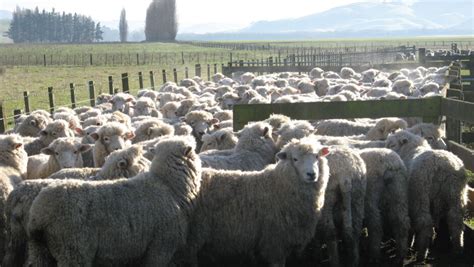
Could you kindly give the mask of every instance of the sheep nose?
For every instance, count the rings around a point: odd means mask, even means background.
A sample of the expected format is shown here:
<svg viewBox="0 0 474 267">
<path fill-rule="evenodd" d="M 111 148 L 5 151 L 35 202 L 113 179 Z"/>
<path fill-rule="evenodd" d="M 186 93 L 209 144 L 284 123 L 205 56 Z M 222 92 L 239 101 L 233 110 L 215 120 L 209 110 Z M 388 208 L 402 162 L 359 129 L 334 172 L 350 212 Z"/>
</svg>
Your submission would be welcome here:
<svg viewBox="0 0 474 267">
<path fill-rule="evenodd" d="M 201 135 L 201 136 L 205 134 L 205 133 L 201 131 L 200 133 L 199 131 L 199 135 Z"/>
<path fill-rule="evenodd" d="M 308 172 L 307 174 L 309 178 L 312 178 L 310 179 L 315 180 L 316 174 L 313 172 Z"/>
</svg>

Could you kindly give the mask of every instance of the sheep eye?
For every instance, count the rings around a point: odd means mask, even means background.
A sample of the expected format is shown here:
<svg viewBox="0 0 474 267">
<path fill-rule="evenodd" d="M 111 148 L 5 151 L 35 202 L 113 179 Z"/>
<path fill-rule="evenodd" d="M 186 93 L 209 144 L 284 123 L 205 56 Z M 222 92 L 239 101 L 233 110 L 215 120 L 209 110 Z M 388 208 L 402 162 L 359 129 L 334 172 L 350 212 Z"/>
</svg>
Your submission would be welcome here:
<svg viewBox="0 0 474 267">
<path fill-rule="evenodd" d="M 109 138 L 108 137 L 104 137 L 104 141 L 108 142 L 109 140 Z"/>
<path fill-rule="evenodd" d="M 56 154 L 54 155 L 59 156 L 59 153 L 57 152 L 54 153 Z"/>
<path fill-rule="evenodd" d="M 72 152 L 75 154 L 77 154 L 77 151 Z"/>
<path fill-rule="evenodd" d="M 299 160 L 297 158 L 293 158 L 294 162 L 297 162 Z"/>
<path fill-rule="evenodd" d="M 426 140 L 431 141 L 435 138 L 432 137 L 426 137 Z"/>
<path fill-rule="evenodd" d="M 97 126 L 101 126 L 101 123 L 96 123 Z"/>
<path fill-rule="evenodd" d="M 52 132 L 52 134 L 51 132 L 52 136 L 56 136 L 57 135 L 56 132 Z"/>
</svg>

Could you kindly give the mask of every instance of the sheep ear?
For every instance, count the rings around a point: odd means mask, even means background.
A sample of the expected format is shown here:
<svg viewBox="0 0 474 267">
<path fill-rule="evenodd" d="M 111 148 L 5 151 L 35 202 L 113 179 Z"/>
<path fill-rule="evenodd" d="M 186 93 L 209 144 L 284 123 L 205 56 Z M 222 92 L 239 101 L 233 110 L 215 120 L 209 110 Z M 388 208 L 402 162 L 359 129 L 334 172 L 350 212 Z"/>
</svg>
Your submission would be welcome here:
<svg viewBox="0 0 474 267">
<path fill-rule="evenodd" d="M 182 117 L 181 117 L 178 119 L 182 122 L 186 122 L 186 120 L 184 116 Z"/>
<path fill-rule="evenodd" d="M 404 138 L 400 140 L 400 144 L 403 145 L 407 143 L 408 143 L 408 139 L 406 138 Z"/>
<path fill-rule="evenodd" d="M 262 136 L 267 136 L 270 129 L 268 128 L 270 127 L 266 127 L 263 129 L 263 133 Z"/>
<path fill-rule="evenodd" d="M 194 149 L 190 146 L 189 146 L 185 148 L 184 152 L 184 156 L 188 157 L 192 151 Z"/>
<path fill-rule="evenodd" d="M 218 124 L 213 124 L 214 131 L 215 130 L 217 130 L 221 128 Z"/>
<path fill-rule="evenodd" d="M 54 150 L 52 148 L 46 147 L 47 148 L 43 148 L 41 151 L 41 153 L 48 155 L 52 155 L 54 154 Z"/>
<path fill-rule="evenodd" d="M 45 130 L 41 130 L 43 131 L 40 131 L 40 135 L 45 136 L 49 135 L 48 134 Z"/>
<path fill-rule="evenodd" d="M 280 152 L 276 154 L 276 157 L 281 160 L 285 160 L 289 157 L 288 156 L 286 152 Z"/>
<path fill-rule="evenodd" d="M 126 99 L 126 102 L 130 102 L 134 100 L 132 99 L 134 98 L 130 97 Z"/>
<path fill-rule="evenodd" d="M 225 132 L 218 137 L 220 141 L 223 141 L 228 134 L 229 133 Z"/>
<path fill-rule="evenodd" d="M 14 143 L 12 146 L 14 150 L 15 148 L 15 150 L 18 149 L 24 145 L 21 143 Z"/>
<path fill-rule="evenodd" d="M 84 130 L 80 128 L 77 127 L 74 129 L 76 133 L 80 136 L 85 136 L 86 134 Z"/>
<path fill-rule="evenodd" d="M 99 139 L 99 134 L 97 133 L 91 133 L 90 136 L 91 137 L 96 141 Z"/>
<path fill-rule="evenodd" d="M 134 132 L 133 131 L 129 131 L 131 132 L 126 133 L 126 138 L 129 140 L 133 139 L 135 136 Z"/>
<path fill-rule="evenodd" d="M 211 118 L 210 124 L 215 124 L 219 123 L 219 119 L 215 118 L 213 118 L 212 120 Z"/>
<path fill-rule="evenodd" d="M 319 152 L 319 156 L 327 156 L 330 152 L 329 148 L 327 147 L 323 147 Z"/>
<path fill-rule="evenodd" d="M 79 146 L 79 151 L 82 153 L 88 151 L 92 148 L 92 146 L 88 144 L 81 144 L 80 148 Z"/>
</svg>

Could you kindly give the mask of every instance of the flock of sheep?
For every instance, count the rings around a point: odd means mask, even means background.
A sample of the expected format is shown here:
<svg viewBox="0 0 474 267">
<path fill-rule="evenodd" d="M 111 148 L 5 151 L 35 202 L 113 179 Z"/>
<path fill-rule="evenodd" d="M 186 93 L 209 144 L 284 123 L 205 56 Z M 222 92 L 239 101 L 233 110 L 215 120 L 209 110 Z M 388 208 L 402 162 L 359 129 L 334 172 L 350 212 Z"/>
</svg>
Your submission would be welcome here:
<svg viewBox="0 0 474 267">
<path fill-rule="evenodd" d="M 196 265 L 204 258 L 213 261 L 232 259 L 283 266 L 290 255 L 301 256 L 310 250 L 317 258 L 325 245 L 331 266 L 358 266 L 360 237 L 368 238 L 369 256 L 376 262 L 382 259 L 381 243 L 389 236 L 396 241 L 397 263 L 402 264 L 413 239 L 418 261 L 425 259 L 435 229 L 439 228 L 440 220 L 446 219 L 453 252 L 461 253 L 463 246 L 463 210 L 466 203 L 467 180 L 462 161 L 447 150 L 438 125 L 421 123 L 419 118 L 391 118 L 346 120 L 298 121 L 277 113 L 264 121 L 250 123 L 237 133 L 232 130 L 232 108 L 234 104 L 339 101 L 377 99 L 405 99 L 443 94 L 446 68 L 419 68 L 412 70 L 404 69 L 390 73 L 372 69 L 359 73 L 345 67 L 338 73 L 315 68 L 308 74 L 280 73 L 256 77 L 251 73 L 240 73 L 231 78 L 216 73 L 209 82 L 197 78 L 182 80 L 179 85 L 168 82 L 157 91 L 140 90 L 137 97 L 124 93 L 98 96 L 96 107 L 59 108 L 53 114 L 40 110 L 19 118 L 12 133 L 0 136 L 0 178 L 1 186 L 0 253 L 4 266 L 103 266 L 142 265 L 147 266 Z"/>
</svg>

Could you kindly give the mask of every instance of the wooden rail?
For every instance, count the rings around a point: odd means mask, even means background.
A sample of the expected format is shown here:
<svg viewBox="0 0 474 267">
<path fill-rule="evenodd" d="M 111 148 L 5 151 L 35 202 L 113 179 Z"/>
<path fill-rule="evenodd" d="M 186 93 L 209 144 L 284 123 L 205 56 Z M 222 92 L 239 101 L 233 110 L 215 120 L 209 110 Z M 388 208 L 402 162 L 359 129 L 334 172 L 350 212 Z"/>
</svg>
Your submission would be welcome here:
<svg viewBox="0 0 474 267">
<path fill-rule="evenodd" d="M 233 111 L 233 123 L 234 131 L 241 130 L 248 122 L 265 120 L 272 114 L 282 114 L 290 117 L 294 119 L 309 120 L 332 119 L 398 117 L 422 117 L 424 122 L 430 122 L 438 124 L 443 116 L 456 120 L 470 123 L 474 123 L 474 103 L 472 103 L 438 96 L 434 97 L 421 99 L 397 100 L 376 100 L 364 101 L 330 102 L 300 103 L 234 105 Z M 448 140 L 448 145 L 451 151 L 460 157 L 465 163 L 467 168 L 474 172 L 474 151 L 467 148 L 452 140 Z M 450 128 L 448 128 L 446 133 L 449 138 L 450 135 Z"/>
</svg>

